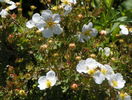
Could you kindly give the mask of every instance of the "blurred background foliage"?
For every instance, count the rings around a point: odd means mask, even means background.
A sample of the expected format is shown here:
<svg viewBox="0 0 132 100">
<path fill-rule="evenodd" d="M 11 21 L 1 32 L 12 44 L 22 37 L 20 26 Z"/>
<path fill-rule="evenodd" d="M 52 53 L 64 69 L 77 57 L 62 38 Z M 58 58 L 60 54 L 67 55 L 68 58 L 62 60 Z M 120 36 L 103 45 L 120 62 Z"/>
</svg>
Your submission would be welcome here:
<svg viewBox="0 0 132 100">
<path fill-rule="evenodd" d="M 117 91 L 108 86 L 107 81 L 100 85 L 95 84 L 93 80 L 88 76 L 81 75 L 76 72 L 75 68 L 80 59 L 85 59 L 89 57 L 95 58 L 99 62 L 103 64 L 110 64 L 115 71 L 116 72 L 122 73 L 127 83 L 124 89 L 127 93 L 132 93 L 132 85 L 131 87 L 132 79 L 131 75 L 132 73 L 132 35 L 124 36 L 118 34 L 120 30 L 118 26 L 121 24 L 126 24 L 131 31 L 132 26 L 132 0 L 77 0 L 77 4 L 73 8 L 72 12 L 66 16 L 62 16 L 61 26 L 62 26 L 64 30 L 63 34 L 47 39 L 42 37 L 41 33 L 37 32 L 37 28 L 31 29 L 26 28 L 25 24 L 31 17 L 34 13 L 39 12 L 45 9 L 52 9 L 52 7 L 61 4 L 60 0 L 13 0 L 13 1 L 22 3 L 18 8 L 11 12 L 9 17 L 5 19 L 0 18 L 0 100 L 63 100 L 115 100 L 117 93 Z M 85 43 L 80 43 L 74 35 L 81 31 L 82 26 L 91 21 L 94 23 L 94 27 L 98 29 L 99 33 L 102 30 L 107 30 L 108 34 L 104 35 L 99 34 L 96 38 L 91 39 Z M 37 86 L 38 85 L 37 81 L 40 76 L 44 74 L 51 69 L 57 73 L 59 80 L 56 85 L 50 89 L 40 91 Z M 99 53 L 98 50 L 99 47 L 110 47 L 112 54 L 108 57 Z M 53 12 L 61 14 L 61 10 L 53 10 Z M 1 4 L 1 10 L 4 5 Z M 76 83 L 76 87 L 72 86 Z"/>
</svg>

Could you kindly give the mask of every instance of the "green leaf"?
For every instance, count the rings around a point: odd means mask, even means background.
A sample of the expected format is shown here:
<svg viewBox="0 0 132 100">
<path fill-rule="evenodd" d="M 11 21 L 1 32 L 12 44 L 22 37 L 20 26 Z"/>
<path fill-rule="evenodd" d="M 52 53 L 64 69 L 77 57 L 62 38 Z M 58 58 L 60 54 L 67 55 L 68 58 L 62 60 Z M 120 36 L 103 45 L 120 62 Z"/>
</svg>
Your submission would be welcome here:
<svg viewBox="0 0 132 100">
<path fill-rule="evenodd" d="M 113 2 L 113 0 L 104 0 L 105 5 L 108 9 L 109 8 L 112 6 Z"/>
</svg>

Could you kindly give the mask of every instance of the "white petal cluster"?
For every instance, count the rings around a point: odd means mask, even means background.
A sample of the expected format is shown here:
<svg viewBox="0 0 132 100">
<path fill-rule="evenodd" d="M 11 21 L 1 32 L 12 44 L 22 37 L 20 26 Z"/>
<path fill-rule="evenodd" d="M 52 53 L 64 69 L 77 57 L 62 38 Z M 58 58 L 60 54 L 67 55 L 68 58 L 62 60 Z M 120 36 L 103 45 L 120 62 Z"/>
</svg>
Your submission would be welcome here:
<svg viewBox="0 0 132 100">
<path fill-rule="evenodd" d="M 104 64 L 106 65 L 101 64 L 92 58 L 86 58 L 88 59 L 79 61 L 79 65 L 78 63 L 76 69 L 79 73 L 84 73 L 89 75 L 93 77 L 93 78 L 97 84 L 102 84 L 102 82 L 106 79 L 107 79 L 109 84 L 116 89 L 120 89 L 124 87 L 125 83 L 125 81 L 120 73 L 116 73 L 116 75 L 110 65 Z"/>
<path fill-rule="evenodd" d="M 63 31 L 63 30 L 60 25 L 59 23 L 61 20 L 61 19 L 59 14 L 51 14 L 53 13 L 49 10 L 44 10 L 41 14 L 41 15 L 37 13 L 35 13 L 32 17 L 32 19 L 27 22 L 26 25 L 29 29 L 30 28 L 37 27 L 42 33 L 43 37 L 48 38 L 53 36 L 53 34 L 57 34 L 58 35 L 62 33 Z"/>
<path fill-rule="evenodd" d="M 124 87 L 126 82 L 127 81 L 123 80 L 123 76 L 119 73 L 118 73 L 111 75 L 109 78 L 109 84 L 113 87 L 117 89 L 120 89 Z"/>
<path fill-rule="evenodd" d="M 70 14 L 69 13 L 71 12 L 72 8 L 72 4 L 76 4 L 76 0 L 61 0 L 62 3 L 60 7 L 64 8 L 64 12 L 65 10 L 64 15 Z"/>
<path fill-rule="evenodd" d="M 46 76 L 41 76 L 38 80 L 39 85 L 37 86 L 41 89 L 39 90 L 45 90 L 43 89 L 49 88 L 55 85 L 57 80 L 57 78 L 54 71 L 51 71 L 47 72 Z"/>
<path fill-rule="evenodd" d="M 128 35 L 129 33 L 129 32 L 125 25 L 120 25 L 119 28 L 121 29 L 120 34 L 124 35 Z"/>
<path fill-rule="evenodd" d="M 131 96 L 126 93 L 122 92 L 117 93 L 119 94 L 119 99 L 117 100 L 131 100 Z"/>
<path fill-rule="evenodd" d="M 15 2 L 8 0 L 0 0 L 0 2 L 4 2 L 10 5 L 6 8 L 4 9 L 1 10 L 3 11 L 0 11 L 0 14 L 2 18 L 6 18 L 7 15 L 8 17 L 9 13 L 7 13 L 11 10 L 13 10 L 18 7 L 16 6 Z"/>
<path fill-rule="evenodd" d="M 109 56 L 111 53 L 111 51 L 109 47 L 105 47 L 104 50 L 101 46 L 99 49 L 99 52 L 103 53 L 105 56 Z"/>
<path fill-rule="evenodd" d="M 98 32 L 94 27 L 93 29 L 93 23 L 91 22 L 90 21 L 88 25 L 84 24 L 82 28 L 82 33 L 78 35 L 79 41 L 82 42 L 88 41 L 91 37 L 93 37 L 97 36 Z"/>
</svg>

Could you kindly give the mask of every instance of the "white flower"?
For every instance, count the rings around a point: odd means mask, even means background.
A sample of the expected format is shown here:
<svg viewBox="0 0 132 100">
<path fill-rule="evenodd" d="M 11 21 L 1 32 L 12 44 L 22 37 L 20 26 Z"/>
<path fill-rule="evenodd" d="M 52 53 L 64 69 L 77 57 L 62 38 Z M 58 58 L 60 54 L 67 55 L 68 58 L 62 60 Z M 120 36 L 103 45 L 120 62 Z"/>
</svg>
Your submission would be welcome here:
<svg viewBox="0 0 132 100">
<path fill-rule="evenodd" d="M 113 74 L 109 77 L 109 81 L 108 79 L 110 85 L 116 89 L 120 89 L 123 88 L 126 82 L 127 81 L 123 80 L 123 76 L 119 73 L 115 73 L 117 74 Z"/>
<path fill-rule="evenodd" d="M 121 25 L 119 26 L 121 30 L 120 33 L 120 34 L 124 35 L 128 35 L 129 33 L 129 32 L 125 25 Z"/>
<path fill-rule="evenodd" d="M 95 60 L 91 58 L 89 58 L 85 60 L 81 60 L 77 66 L 76 69 L 79 73 L 86 73 L 93 77 L 95 81 L 97 84 L 101 84 L 103 81 L 104 79 L 105 81 L 105 77 L 100 71 L 99 69 L 98 71 L 98 69 L 100 65 L 100 63 L 99 63 Z"/>
<path fill-rule="evenodd" d="M 109 80 L 111 75 L 115 74 L 114 73 L 114 72 L 110 65 L 104 64 L 106 65 L 101 65 L 99 66 L 100 70 L 100 71 L 104 76 L 107 80 Z"/>
<path fill-rule="evenodd" d="M 57 34 L 58 35 L 62 33 L 63 31 L 63 30 L 60 25 L 59 22 L 61 21 L 60 16 L 59 14 L 51 14 L 53 13 L 49 10 L 44 10 L 41 15 L 42 15 L 42 17 L 45 23 L 44 28 L 43 32 L 42 30 L 43 35 L 45 38 L 49 38 L 50 37 L 54 35 L 52 34 Z"/>
<path fill-rule="evenodd" d="M 1 10 L 0 14 L 2 18 L 6 18 L 7 14 L 8 15 L 10 14 L 5 10 L 7 9 L 2 9 L 2 12 Z"/>
<path fill-rule="evenodd" d="M 76 0 L 61 0 L 62 4 L 61 5 L 62 9 L 63 7 L 65 12 L 64 11 L 64 15 L 66 15 L 71 12 L 72 8 L 72 4 L 76 4 Z"/>
<path fill-rule="evenodd" d="M 11 5 L 6 8 L 8 10 L 12 10 L 18 7 L 16 6 L 15 2 L 11 1 L 6 1 L 7 4 L 9 4 Z"/>
<path fill-rule="evenodd" d="M 43 89 L 49 88 L 55 85 L 57 80 L 57 78 L 54 71 L 51 71 L 47 72 L 46 76 L 41 76 L 38 80 L 39 85 L 37 86 L 41 89 L 39 90 L 45 90 Z"/>
<path fill-rule="evenodd" d="M 62 4 L 63 5 L 67 5 L 76 4 L 76 0 L 61 0 Z"/>
<path fill-rule="evenodd" d="M 109 56 L 111 52 L 109 47 L 105 47 L 104 49 L 100 47 L 99 50 L 100 52 L 106 54 L 104 55 L 108 57 Z"/>
<path fill-rule="evenodd" d="M 48 38 L 53 36 L 53 33 L 58 35 L 62 33 L 63 31 L 63 30 L 60 25 L 59 22 L 61 21 L 60 16 L 59 14 L 51 14 L 53 13 L 49 10 L 44 10 L 41 14 L 41 15 L 37 13 L 36 13 L 32 16 L 32 20 L 29 20 L 26 24 L 27 27 L 30 28 L 37 27 L 39 30 L 40 31 L 42 32 L 43 37 Z"/>
<path fill-rule="evenodd" d="M 26 25 L 29 29 L 30 28 L 37 27 L 40 31 L 44 30 L 44 27 L 45 23 L 39 13 L 35 13 L 32 17 L 32 19 L 27 22 Z"/>
<path fill-rule="evenodd" d="M 88 40 L 92 37 L 95 37 L 98 33 L 98 31 L 94 28 L 93 27 L 93 23 L 91 21 L 88 25 L 84 24 L 82 30 L 82 34 L 79 34 L 78 37 L 80 42 L 84 42 Z"/>
<path fill-rule="evenodd" d="M 64 15 L 66 15 L 70 13 L 72 9 L 72 6 L 68 5 L 67 4 L 64 8 L 65 12 L 64 11 Z"/>
<path fill-rule="evenodd" d="M 131 96 L 126 93 L 121 92 L 117 93 L 119 94 L 119 99 L 117 100 L 131 100 Z"/>
</svg>

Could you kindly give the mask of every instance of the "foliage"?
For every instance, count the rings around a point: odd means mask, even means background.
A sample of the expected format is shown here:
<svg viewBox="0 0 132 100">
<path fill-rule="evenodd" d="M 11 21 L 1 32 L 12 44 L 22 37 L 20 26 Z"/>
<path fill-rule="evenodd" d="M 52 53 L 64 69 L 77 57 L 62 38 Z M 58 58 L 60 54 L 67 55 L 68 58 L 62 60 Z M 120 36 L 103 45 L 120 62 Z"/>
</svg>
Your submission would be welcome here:
<svg viewBox="0 0 132 100">
<path fill-rule="evenodd" d="M 96 84 L 92 78 L 88 75 L 78 73 L 76 70 L 77 65 L 81 59 L 94 58 L 99 62 L 103 64 L 108 64 L 112 67 L 115 72 L 121 73 L 126 81 L 125 87 L 119 91 L 128 92 L 126 93 L 130 94 L 132 89 L 131 85 L 132 81 L 131 72 L 132 74 L 132 68 L 131 64 L 132 60 L 132 18 L 132 8 L 130 4 L 131 0 L 81 0 L 77 0 L 76 4 L 72 6 L 72 11 L 68 14 L 64 16 L 64 9 L 60 8 L 61 2 L 60 0 L 53 1 L 47 0 L 42 0 L 41 2 L 50 9 L 53 13 L 57 13 L 61 15 L 61 20 L 60 24 L 63 29 L 63 33 L 59 35 L 54 35 L 53 37 L 47 38 L 43 37 L 41 32 L 39 32 L 37 28 L 30 29 L 26 27 L 26 22 L 31 19 L 37 8 L 31 5 L 31 11 L 28 11 L 30 18 L 28 19 L 24 17 L 23 18 L 22 9 L 24 9 L 22 5 L 18 6 L 15 10 L 8 12 L 11 14 L 5 18 L 0 17 L 0 96 L 1 100 L 54 100 L 106 100 L 113 100 L 117 99 L 118 90 L 112 88 L 105 80 L 101 85 Z M 50 69 L 56 72 L 58 79 L 56 85 L 50 88 L 41 91 L 38 87 L 38 81 L 39 77 L 45 75 Z M 98 35 L 95 37 L 93 37 L 83 43 L 78 41 L 78 34 L 82 33 L 82 28 L 84 24 L 88 24 L 89 22 L 93 22 L 94 26 L 98 31 Z M 129 31 L 129 35 L 121 35 L 119 25 L 126 25 Z M 99 47 L 106 48 L 104 47 L 109 47 L 111 51 L 110 56 L 106 56 L 103 52 L 99 52 Z M 1 2 L 1 9 L 8 5 Z M 107 34 L 102 34 L 101 30 L 105 30 Z M 20 0 L 20 5 L 21 3 L 25 0 Z"/>
</svg>

